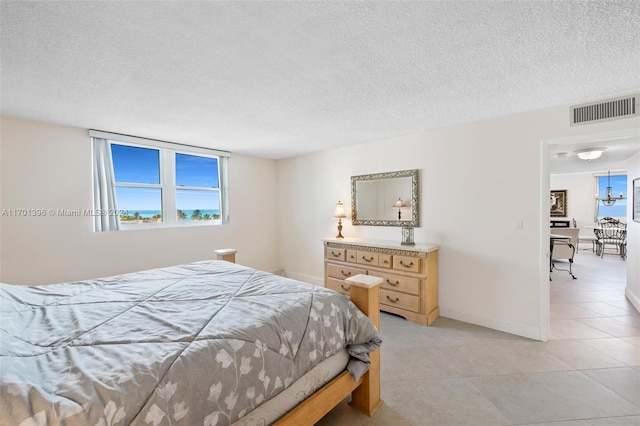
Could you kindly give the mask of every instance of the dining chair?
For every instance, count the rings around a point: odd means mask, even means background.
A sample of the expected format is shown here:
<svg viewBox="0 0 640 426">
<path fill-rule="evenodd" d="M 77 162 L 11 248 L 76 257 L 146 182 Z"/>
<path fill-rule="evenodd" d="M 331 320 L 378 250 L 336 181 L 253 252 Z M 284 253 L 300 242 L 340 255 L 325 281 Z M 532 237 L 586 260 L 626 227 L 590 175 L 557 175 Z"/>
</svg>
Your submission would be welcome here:
<svg viewBox="0 0 640 426">
<path fill-rule="evenodd" d="M 618 254 L 624 259 L 626 259 L 626 247 L 627 243 L 626 238 L 626 223 L 620 221 L 620 220 L 609 217 L 604 217 L 598 221 L 598 228 L 593 229 L 597 239 L 596 242 L 596 254 L 600 255 L 601 259 L 604 256 L 607 245 L 613 246 Z"/>
</svg>

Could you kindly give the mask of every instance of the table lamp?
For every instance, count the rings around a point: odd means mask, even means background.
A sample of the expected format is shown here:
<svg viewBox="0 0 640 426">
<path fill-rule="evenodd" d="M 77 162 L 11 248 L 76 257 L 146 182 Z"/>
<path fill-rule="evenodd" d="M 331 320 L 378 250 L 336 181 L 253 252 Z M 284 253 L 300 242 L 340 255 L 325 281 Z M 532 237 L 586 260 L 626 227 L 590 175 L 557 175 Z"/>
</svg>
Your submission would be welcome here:
<svg viewBox="0 0 640 426">
<path fill-rule="evenodd" d="M 346 217 L 343 204 L 341 201 L 338 201 L 335 208 L 333 215 L 334 218 L 338 218 L 338 225 L 337 227 L 338 231 L 338 235 L 335 237 L 340 239 L 344 238 L 342 234 L 341 235 L 342 227 L 343 229 L 341 219 Z"/>
</svg>

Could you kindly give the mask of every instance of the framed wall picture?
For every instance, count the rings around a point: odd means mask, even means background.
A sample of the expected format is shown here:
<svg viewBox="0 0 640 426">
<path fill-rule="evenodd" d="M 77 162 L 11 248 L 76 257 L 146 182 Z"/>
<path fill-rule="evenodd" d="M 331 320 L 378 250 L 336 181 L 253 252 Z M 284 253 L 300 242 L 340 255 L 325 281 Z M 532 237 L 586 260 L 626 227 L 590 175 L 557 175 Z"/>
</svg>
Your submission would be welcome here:
<svg viewBox="0 0 640 426">
<path fill-rule="evenodd" d="M 567 217 L 567 190 L 550 190 L 550 217 Z"/>
<path fill-rule="evenodd" d="M 633 179 L 633 187 L 632 191 L 633 195 L 633 211 L 632 209 L 633 220 L 640 223 L 640 178 Z"/>
</svg>

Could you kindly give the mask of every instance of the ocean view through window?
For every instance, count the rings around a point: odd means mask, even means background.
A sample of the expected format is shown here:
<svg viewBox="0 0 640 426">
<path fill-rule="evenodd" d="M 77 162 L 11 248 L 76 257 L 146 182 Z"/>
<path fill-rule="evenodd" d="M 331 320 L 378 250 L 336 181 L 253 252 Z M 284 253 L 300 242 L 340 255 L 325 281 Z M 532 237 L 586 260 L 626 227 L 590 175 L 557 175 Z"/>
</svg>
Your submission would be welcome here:
<svg viewBox="0 0 640 426">
<path fill-rule="evenodd" d="M 224 224 L 228 216 L 228 212 L 225 208 L 226 188 L 223 184 L 226 178 L 225 174 L 228 155 L 217 155 L 219 151 L 124 136 L 108 138 L 113 176 L 112 184 L 117 206 L 119 229 L 164 227 L 168 226 L 209 225 Z"/>
</svg>

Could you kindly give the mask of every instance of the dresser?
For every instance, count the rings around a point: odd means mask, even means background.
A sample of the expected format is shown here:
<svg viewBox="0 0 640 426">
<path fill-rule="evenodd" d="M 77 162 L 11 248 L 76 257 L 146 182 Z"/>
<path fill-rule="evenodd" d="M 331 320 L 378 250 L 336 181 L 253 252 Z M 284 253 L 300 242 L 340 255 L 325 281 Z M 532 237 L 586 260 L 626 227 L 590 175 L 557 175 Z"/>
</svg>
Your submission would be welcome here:
<svg viewBox="0 0 640 426">
<path fill-rule="evenodd" d="M 426 245 L 404 246 L 396 242 L 348 238 L 340 239 L 328 238 L 323 240 L 325 272 L 324 277 L 325 286 L 348 296 L 350 288 L 345 279 L 358 274 L 372 275 L 383 279 L 380 289 L 380 310 L 400 315 L 410 321 L 424 325 L 430 325 L 439 317 L 438 296 L 438 245 Z"/>
</svg>

